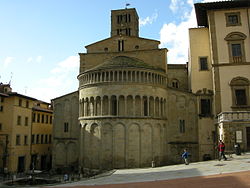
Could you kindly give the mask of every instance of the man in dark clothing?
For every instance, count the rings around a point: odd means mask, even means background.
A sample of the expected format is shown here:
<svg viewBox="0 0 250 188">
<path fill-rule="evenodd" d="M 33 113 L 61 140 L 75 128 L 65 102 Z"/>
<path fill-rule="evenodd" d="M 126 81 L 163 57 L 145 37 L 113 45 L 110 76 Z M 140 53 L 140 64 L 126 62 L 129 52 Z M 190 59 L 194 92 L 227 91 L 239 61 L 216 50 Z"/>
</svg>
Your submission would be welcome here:
<svg viewBox="0 0 250 188">
<path fill-rule="evenodd" d="M 219 162 L 223 156 L 224 160 L 228 160 L 227 159 L 224 152 L 225 152 L 225 145 L 222 140 L 220 140 L 218 145 L 219 157 Z"/>
</svg>

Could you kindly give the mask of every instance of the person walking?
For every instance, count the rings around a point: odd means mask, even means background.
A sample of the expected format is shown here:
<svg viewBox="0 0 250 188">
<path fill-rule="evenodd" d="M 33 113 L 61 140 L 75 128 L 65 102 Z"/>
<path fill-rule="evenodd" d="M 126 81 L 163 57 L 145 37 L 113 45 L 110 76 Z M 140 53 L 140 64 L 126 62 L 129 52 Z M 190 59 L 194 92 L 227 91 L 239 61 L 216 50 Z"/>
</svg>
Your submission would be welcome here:
<svg viewBox="0 0 250 188">
<path fill-rule="evenodd" d="M 218 148 L 219 156 L 219 162 L 223 156 L 224 160 L 228 160 L 227 159 L 224 152 L 225 152 L 225 145 L 223 141 L 221 140 L 219 140 Z"/>
<path fill-rule="evenodd" d="M 183 160 L 184 158 L 185 165 L 189 165 L 189 158 L 188 160 L 189 154 L 185 148 L 184 151 L 182 155 Z"/>
</svg>

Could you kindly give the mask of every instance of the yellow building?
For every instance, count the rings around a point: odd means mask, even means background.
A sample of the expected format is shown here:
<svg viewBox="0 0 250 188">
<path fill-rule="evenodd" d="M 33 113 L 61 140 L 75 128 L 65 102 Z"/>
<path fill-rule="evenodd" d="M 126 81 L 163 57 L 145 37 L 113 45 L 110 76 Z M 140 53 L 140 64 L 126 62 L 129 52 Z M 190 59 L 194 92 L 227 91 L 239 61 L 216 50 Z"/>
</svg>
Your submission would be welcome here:
<svg viewBox="0 0 250 188">
<path fill-rule="evenodd" d="M 32 153 L 31 136 L 33 132 L 38 134 L 38 130 L 35 123 L 33 126 L 32 118 L 33 112 L 38 111 L 36 105 L 38 103 L 37 99 L 23 95 L 13 92 L 9 84 L 0 84 L 0 95 L 1 99 L 0 108 L 0 153 L 2 160 L 0 160 L 0 168 L 2 172 L 24 172 L 29 170 L 31 166 L 31 155 Z M 46 126 L 45 130 L 41 129 L 40 132 L 45 135 L 51 135 L 51 122 L 49 122 L 50 128 L 49 130 Z M 50 150 L 40 152 L 42 146 L 37 153 L 49 153 Z M 52 115 L 52 111 L 43 113 Z"/>
<path fill-rule="evenodd" d="M 197 94 L 200 114 L 199 123 L 199 130 L 200 154 L 207 153 L 211 148 L 212 143 L 209 134 L 217 133 L 218 137 L 217 139 L 221 139 L 225 141 L 227 150 L 234 150 L 235 144 L 240 144 L 243 150 L 250 150 L 250 99 L 249 95 L 250 89 L 250 32 L 249 34 L 250 26 L 250 5 L 249 1 L 228 1 L 224 2 L 202 3 L 195 4 L 196 15 L 199 28 L 190 29 L 190 55 L 189 64 L 190 88 L 192 92 Z"/>
</svg>

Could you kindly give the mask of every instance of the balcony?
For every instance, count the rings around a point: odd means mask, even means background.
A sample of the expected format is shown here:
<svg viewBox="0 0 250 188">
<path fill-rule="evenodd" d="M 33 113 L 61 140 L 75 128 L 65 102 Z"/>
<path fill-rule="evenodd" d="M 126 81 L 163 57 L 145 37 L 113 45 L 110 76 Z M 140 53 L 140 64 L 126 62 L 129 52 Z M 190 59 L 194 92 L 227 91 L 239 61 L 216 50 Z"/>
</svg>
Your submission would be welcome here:
<svg viewBox="0 0 250 188">
<path fill-rule="evenodd" d="M 243 60 L 242 56 L 233 56 L 233 63 L 239 63 L 243 62 Z"/>
<path fill-rule="evenodd" d="M 250 111 L 236 111 L 234 112 L 223 112 L 218 115 L 218 123 L 227 122 L 250 122 Z"/>
</svg>

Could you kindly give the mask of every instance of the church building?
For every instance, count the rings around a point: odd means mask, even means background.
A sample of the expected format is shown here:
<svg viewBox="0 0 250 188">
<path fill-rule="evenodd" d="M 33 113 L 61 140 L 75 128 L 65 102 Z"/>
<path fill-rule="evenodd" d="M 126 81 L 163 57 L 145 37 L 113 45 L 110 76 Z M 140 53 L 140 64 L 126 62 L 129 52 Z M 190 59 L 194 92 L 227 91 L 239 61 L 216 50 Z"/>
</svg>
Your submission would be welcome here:
<svg viewBox="0 0 250 188">
<path fill-rule="evenodd" d="M 191 161 L 197 161 L 214 159 L 217 153 L 215 147 L 219 138 L 224 140 L 233 147 L 237 140 L 233 140 L 228 136 L 236 135 L 241 136 L 241 145 L 244 150 L 250 149 L 250 133 L 249 84 L 250 76 L 249 5 L 248 1 L 234 1 L 230 2 L 202 3 L 195 4 L 197 19 L 199 28 L 190 29 L 190 55 L 188 64 L 168 64 L 167 59 L 167 48 L 159 48 L 160 41 L 139 37 L 139 18 L 135 8 L 129 8 L 111 11 L 111 36 L 105 39 L 86 46 L 86 53 L 79 53 L 80 59 L 80 68 L 78 77 L 79 85 L 79 90 L 52 100 L 54 109 L 53 154 L 53 169 L 62 169 L 66 168 L 75 169 L 82 168 L 104 170 L 119 168 L 136 168 L 174 164 L 183 162 L 180 156 L 185 148 L 192 154 Z M 231 16 L 237 16 L 239 23 L 233 23 Z M 236 124 L 234 117 L 238 117 Z"/>
</svg>

